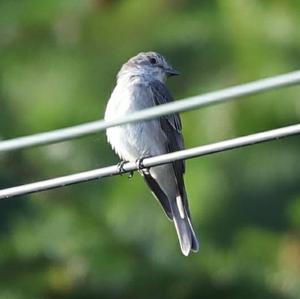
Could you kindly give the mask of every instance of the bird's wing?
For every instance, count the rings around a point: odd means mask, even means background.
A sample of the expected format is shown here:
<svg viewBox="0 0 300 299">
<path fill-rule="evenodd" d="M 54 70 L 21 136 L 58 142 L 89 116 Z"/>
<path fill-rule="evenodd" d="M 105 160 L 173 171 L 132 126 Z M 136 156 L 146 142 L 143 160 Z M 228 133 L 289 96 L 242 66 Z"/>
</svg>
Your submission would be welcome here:
<svg viewBox="0 0 300 299">
<path fill-rule="evenodd" d="M 160 117 L 160 122 L 162 131 L 167 136 L 166 152 L 172 152 L 184 149 L 184 141 L 183 141 L 181 121 L 178 113 L 174 113 L 172 114 Z M 154 105 L 159 105 L 173 101 L 173 98 L 167 88 L 164 84 L 157 80 L 158 81 L 151 81 L 150 86 L 151 91 L 153 95 Z M 178 161 L 172 162 L 173 167 L 176 178 L 178 191 L 183 199 L 186 210 L 189 216 L 190 215 L 188 203 L 184 184 L 183 175 L 185 171 L 185 162 L 182 160 Z"/>
<path fill-rule="evenodd" d="M 175 178 L 174 182 L 171 176 L 167 182 L 165 178 L 160 176 L 168 175 L 168 172 L 162 174 L 155 170 L 155 167 L 149 170 L 149 174 L 156 174 L 152 178 L 154 181 L 157 176 L 159 181 L 155 181 L 160 190 L 168 190 L 170 193 L 170 185 L 166 186 L 166 184 L 175 184 L 176 199 L 172 190 L 170 194 L 162 193 L 166 196 L 159 198 L 159 199 L 162 204 L 166 202 L 168 203 L 167 207 L 170 209 L 177 233 L 182 251 L 184 255 L 188 255 L 191 250 L 198 251 L 199 243 L 192 226 L 189 208 L 183 177 L 185 170 L 185 163 L 182 161 L 175 161 L 171 163 L 174 171 Z M 178 113 L 174 113 L 169 115 L 160 117 L 159 120 L 162 134 L 166 136 L 165 141 L 166 152 L 172 152 L 180 150 L 184 148 L 184 143 L 181 129 L 181 122 Z M 172 97 L 165 85 L 159 81 L 151 81 L 150 86 L 154 105 L 159 105 L 173 101 Z M 153 192 L 156 192 L 150 186 Z M 160 186 L 161 183 L 165 185 Z"/>
</svg>

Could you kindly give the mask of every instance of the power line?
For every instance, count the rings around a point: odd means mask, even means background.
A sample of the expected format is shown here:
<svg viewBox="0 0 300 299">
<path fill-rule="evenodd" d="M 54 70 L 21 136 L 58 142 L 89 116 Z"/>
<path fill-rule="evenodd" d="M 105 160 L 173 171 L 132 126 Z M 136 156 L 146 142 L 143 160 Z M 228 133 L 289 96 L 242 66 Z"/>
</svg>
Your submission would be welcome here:
<svg viewBox="0 0 300 299">
<path fill-rule="evenodd" d="M 227 140 L 207 145 L 196 147 L 154 157 L 147 158 L 142 161 L 145 168 L 163 164 L 178 160 L 198 157 L 224 151 L 254 144 L 260 143 L 293 135 L 300 134 L 300 123 L 286 127 L 267 131 Z M 116 175 L 132 171 L 137 170 L 137 165 L 133 162 L 124 164 L 122 172 L 117 165 L 110 166 L 102 168 L 56 178 L 37 182 L 10 188 L 0 190 L 0 199 L 3 199 L 26 194 L 43 191 L 77 183 L 98 179 L 104 177 Z"/>
<path fill-rule="evenodd" d="M 286 74 L 272 77 L 237 86 L 206 94 L 192 97 L 143 110 L 121 118 L 111 121 L 99 120 L 67 128 L 31 135 L 17 138 L 0 142 L 0 152 L 10 151 L 25 148 L 59 142 L 65 141 L 71 139 L 80 137 L 102 131 L 110 127 L 132 122 L 152 119 L 164 115 L 190 110 L 201 107 L 228 101 L 236 98 L 261 92 L 276 88 L 293 85 L 300 83 L 300 70 Z"/>
</svg>

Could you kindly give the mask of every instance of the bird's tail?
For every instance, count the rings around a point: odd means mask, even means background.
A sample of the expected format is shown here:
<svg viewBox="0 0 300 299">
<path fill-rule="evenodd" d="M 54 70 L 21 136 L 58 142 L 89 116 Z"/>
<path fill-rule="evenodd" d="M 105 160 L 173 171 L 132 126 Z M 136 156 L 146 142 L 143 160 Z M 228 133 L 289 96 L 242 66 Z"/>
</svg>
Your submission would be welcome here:
<svg viewBox="0 0 300 299">
<path fill-rule="evenodd" d="M 191 220 L 183 204 L 180 196 L 176 196 L 176 201 L 172 201 L 171 206 L 173 217 L 173 219 L 177 233 L 182 253 L 186 256 L 188 256 L 191 250 L 195 252 L 199 251 L 199 243 L 195 234 L 194 230 L 192 226 Z"/>
</svg>

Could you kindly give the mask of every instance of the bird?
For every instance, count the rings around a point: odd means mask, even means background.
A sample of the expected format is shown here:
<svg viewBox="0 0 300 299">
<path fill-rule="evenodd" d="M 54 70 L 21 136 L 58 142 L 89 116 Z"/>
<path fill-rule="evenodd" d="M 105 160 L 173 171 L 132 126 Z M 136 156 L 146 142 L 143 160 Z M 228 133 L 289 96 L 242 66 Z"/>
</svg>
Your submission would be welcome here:
<svg viewBox="0 0 300 299">
<path fill-rule="evenodd" d="M 173 101 L 172 96 L 165 84 L 168 77 L 178 75 L 180 73 L 172 67 L 162 55 L 153 51 L 148 52 L 141 52 L 124 63 L 117 75 L 117 82 L 108 101 L 105 112 L 105 120 L 109 121 L 141 110 Z M 141 162 L 143 158 L 164 154 L 184 149 L 181 120 L 179 114 L 175 113 L 150 120 L 136 122 L 108 128 L 106 131 L 107 139 L 113 149 L 123 162 Z M 190 209 L 184 182 L 185 162 L 181 160 L 163 165 L 140 169 L 140 173 L 167 216 L 170 220 L 174 222 L 182 254 L 188 256 L 191 251 L 197 252 L 199 248 L 199 243 L 192 225 Z"/>
</svg>

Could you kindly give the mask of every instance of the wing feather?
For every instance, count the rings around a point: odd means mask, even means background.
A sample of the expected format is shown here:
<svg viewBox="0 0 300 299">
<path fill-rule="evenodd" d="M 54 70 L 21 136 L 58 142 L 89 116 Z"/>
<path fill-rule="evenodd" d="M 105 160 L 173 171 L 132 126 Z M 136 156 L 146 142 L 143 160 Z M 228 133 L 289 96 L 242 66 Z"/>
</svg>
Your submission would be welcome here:
<svg viewBox="0 0 300 299">
<path fill-rule="evenodd" d="M 172 114 L 160 117 L 160 121 L 161 127 L 163 131 L 167 138 L 166 151 L 168 152 L 172 152 L 184 149 L 184 142 L 182 134 L 182 129 L 180 117 L 178 113 L 174 113 Z M 173 101 L 173 98 L 165 85 L 159 81 L 151 81 L 150 86 L 152 92 L 155 105 L 159 105 Z M 177 187 L 181 196 L 183 199 L 186 210 L 190 217 L 189 205 L 188 204 L 185 188 L 183 177 L 185 170 L 185 164 L 184 160 L 172 162 L 177 182 Z"/>
</svg>

